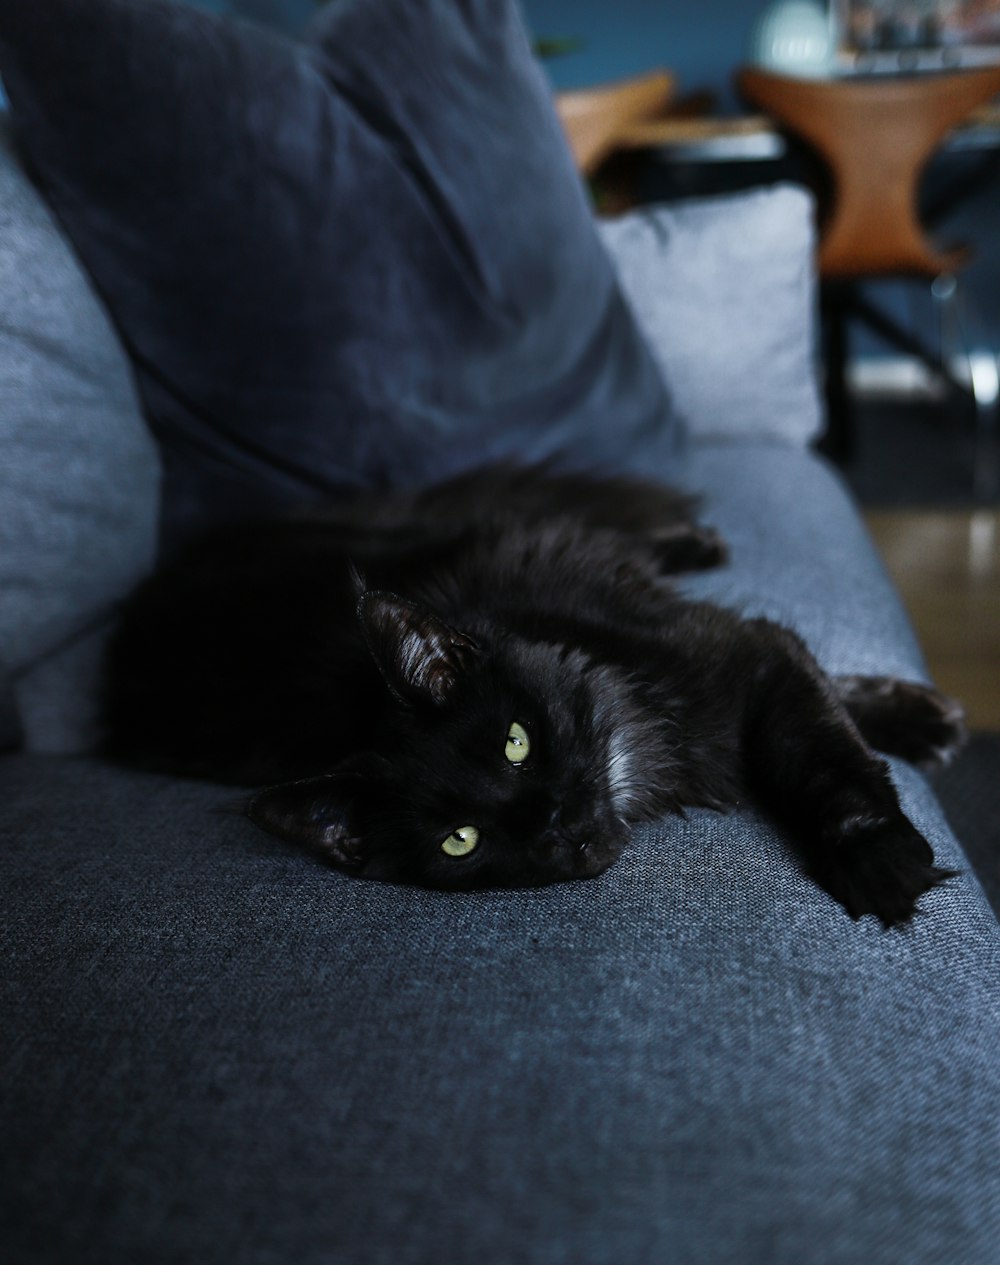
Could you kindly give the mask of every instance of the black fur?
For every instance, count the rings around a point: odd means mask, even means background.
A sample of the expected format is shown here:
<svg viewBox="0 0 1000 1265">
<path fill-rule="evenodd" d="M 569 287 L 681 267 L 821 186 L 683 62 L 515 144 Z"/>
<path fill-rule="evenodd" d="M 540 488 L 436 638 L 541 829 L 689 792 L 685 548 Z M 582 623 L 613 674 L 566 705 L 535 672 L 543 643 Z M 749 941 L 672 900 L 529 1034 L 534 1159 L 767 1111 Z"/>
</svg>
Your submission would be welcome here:
<svg viewBox="0 0 1000 1265">
<path fill-rule="evenodd" d="M 621 854 L 631 824 L 696 805 L 726 810 L 752 798 L 787 831 L 815 879 L 854 916 L 873 912 L 888 926 L 910 918 L 918 896 L 948 876 L 934 865 L 930 847 L 902 813 L 885 766 L 865 740 L 921 763 L 945 757 L 962 739 L 961 713 L 951 701 L 922 685 L 859 677 L 830 680 L 795 634 L 773 623 L 678 597 L 663 575 L 724 562 L 726 548 L 715 533 L 694 523 L 692 499 L 654 485 L 499 468 L 470 475 L 416 496 L 372 498 L 326 513 L 228 528 L 198 542 L 141 588 L 129 605 L 110 655 L 106 702 L 107 752 L 130 762 L 257 787 L 247 812 L 260 827 L 318 849 L 339 866 L 361 876 L 447 888 L 527 885 L 598 875 Z"/>
</svg>

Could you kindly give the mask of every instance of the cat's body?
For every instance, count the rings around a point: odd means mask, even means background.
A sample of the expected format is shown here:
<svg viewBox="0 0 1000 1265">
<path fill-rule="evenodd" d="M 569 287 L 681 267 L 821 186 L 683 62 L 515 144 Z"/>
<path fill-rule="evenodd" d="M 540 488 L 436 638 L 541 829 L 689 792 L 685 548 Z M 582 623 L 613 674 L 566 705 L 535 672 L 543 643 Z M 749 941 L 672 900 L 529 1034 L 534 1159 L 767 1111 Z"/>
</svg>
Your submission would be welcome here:
<svg viewBox="0 0 1000 1265">
<path fill-rule="evenodd" d="M 339 511 L 225 529 L 195 545 L 143 587 L 129 607 L 111 654 L 107 712 L 109 753 L 156 767 L 266 788 L 250 800 L 249 816 L 270 831 L 307 843 L 358 875 L 450 888 L 525 885 L 598 874 L 621 854 L 632 823 L 697 805 L 725 809 L 753 799 L 785 828 L 816 879 L 855 915 L 874 912 L 887 924 L 907 919 L 919 895 L 941 879 L 928 846 L 902 813 L 885 768 L 860 735 L 859 726 L 889 750 L 923 762 L 949 753 L 961 738 L 960 712 L 927 687 L 865 678 L 827 679 L 798 638 L 777 625 L 678 597 L 663 576 L 722 562 L 725 550 L 714 533 L 693 524 L 691 499 L 652 485 L 493 469 L 415 496 L 366 500 Z"/>
</svg>

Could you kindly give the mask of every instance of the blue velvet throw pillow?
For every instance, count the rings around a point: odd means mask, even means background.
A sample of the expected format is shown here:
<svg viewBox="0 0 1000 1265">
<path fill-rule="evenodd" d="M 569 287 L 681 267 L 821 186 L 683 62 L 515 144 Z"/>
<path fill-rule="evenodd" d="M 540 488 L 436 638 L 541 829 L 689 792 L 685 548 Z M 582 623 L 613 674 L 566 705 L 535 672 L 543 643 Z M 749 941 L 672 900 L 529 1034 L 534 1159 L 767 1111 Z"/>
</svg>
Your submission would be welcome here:
<svg viewBox="0 0 1000 1265">
<path fill-rule="evenodd" d="M 621 466 L 671 446 L 677 435 L 661 376 L 625 304 L 513 0 L 333 0 L 301 43 L 170 0 L 5 0 L 0 9 L 0 62 L 23 154 L 112 313 L 136 372 L 144 407 L 163 448 L 168 537 L 212 517 L 271 507 L 345 490 L 419 484 L 492 459 L 551 460 L 570 466 Z"/>
</svg>

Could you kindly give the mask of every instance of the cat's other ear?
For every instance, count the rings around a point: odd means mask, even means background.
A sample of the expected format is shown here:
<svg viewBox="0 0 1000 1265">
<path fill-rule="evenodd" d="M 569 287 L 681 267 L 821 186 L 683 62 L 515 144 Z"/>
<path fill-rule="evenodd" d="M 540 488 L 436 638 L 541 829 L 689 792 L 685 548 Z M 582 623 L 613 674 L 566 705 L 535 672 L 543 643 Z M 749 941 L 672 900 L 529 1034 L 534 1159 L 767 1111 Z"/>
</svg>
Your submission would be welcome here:
<svg viewBox="0 0 1000 1265">
<path fill-rule="evenodd" d="M 358 790 L 357 780 L 333 774 L 273 786 L 257 792 L 245 807 L 246 815 L 263 830 L 321 853 L 340 867 L 354 871 L 361 870 L 367 859 L 365 843 L 356 830 L 354 803 Z"/>
<path fill-rule="evenodd" d="M 461 677 L 472 667 L 480 652 L 472 639 L 453 628 L 426 609 L 389 593 L 372 590 L 362 596 L 358 608 L 358 615 L 368 646 L 392 692 L 402 700 L 425 701 L 440 705 L 447 703 Z"/>
</svg>

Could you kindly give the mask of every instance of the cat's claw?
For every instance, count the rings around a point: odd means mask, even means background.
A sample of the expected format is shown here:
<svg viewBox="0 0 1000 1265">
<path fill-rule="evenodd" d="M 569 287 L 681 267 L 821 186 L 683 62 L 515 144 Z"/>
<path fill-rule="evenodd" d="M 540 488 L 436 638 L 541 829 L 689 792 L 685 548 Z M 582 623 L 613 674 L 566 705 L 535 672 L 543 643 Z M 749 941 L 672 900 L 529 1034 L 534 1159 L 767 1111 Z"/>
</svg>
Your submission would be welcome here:
<svg viewBox="0 0 1000 1265">
<path fill-rule="evenodd" d="M 861 828 L 815 857 L 810 868 L 817 882 L 840 903 L 854 920 L 873 913 L 886 928 L 906 924 L 917 911 L 918 898 L 936 886 L 955 876 L 958 872 L 935 866 L 931 846 L 907 820 L 903 820 Z"/>
</svg>

